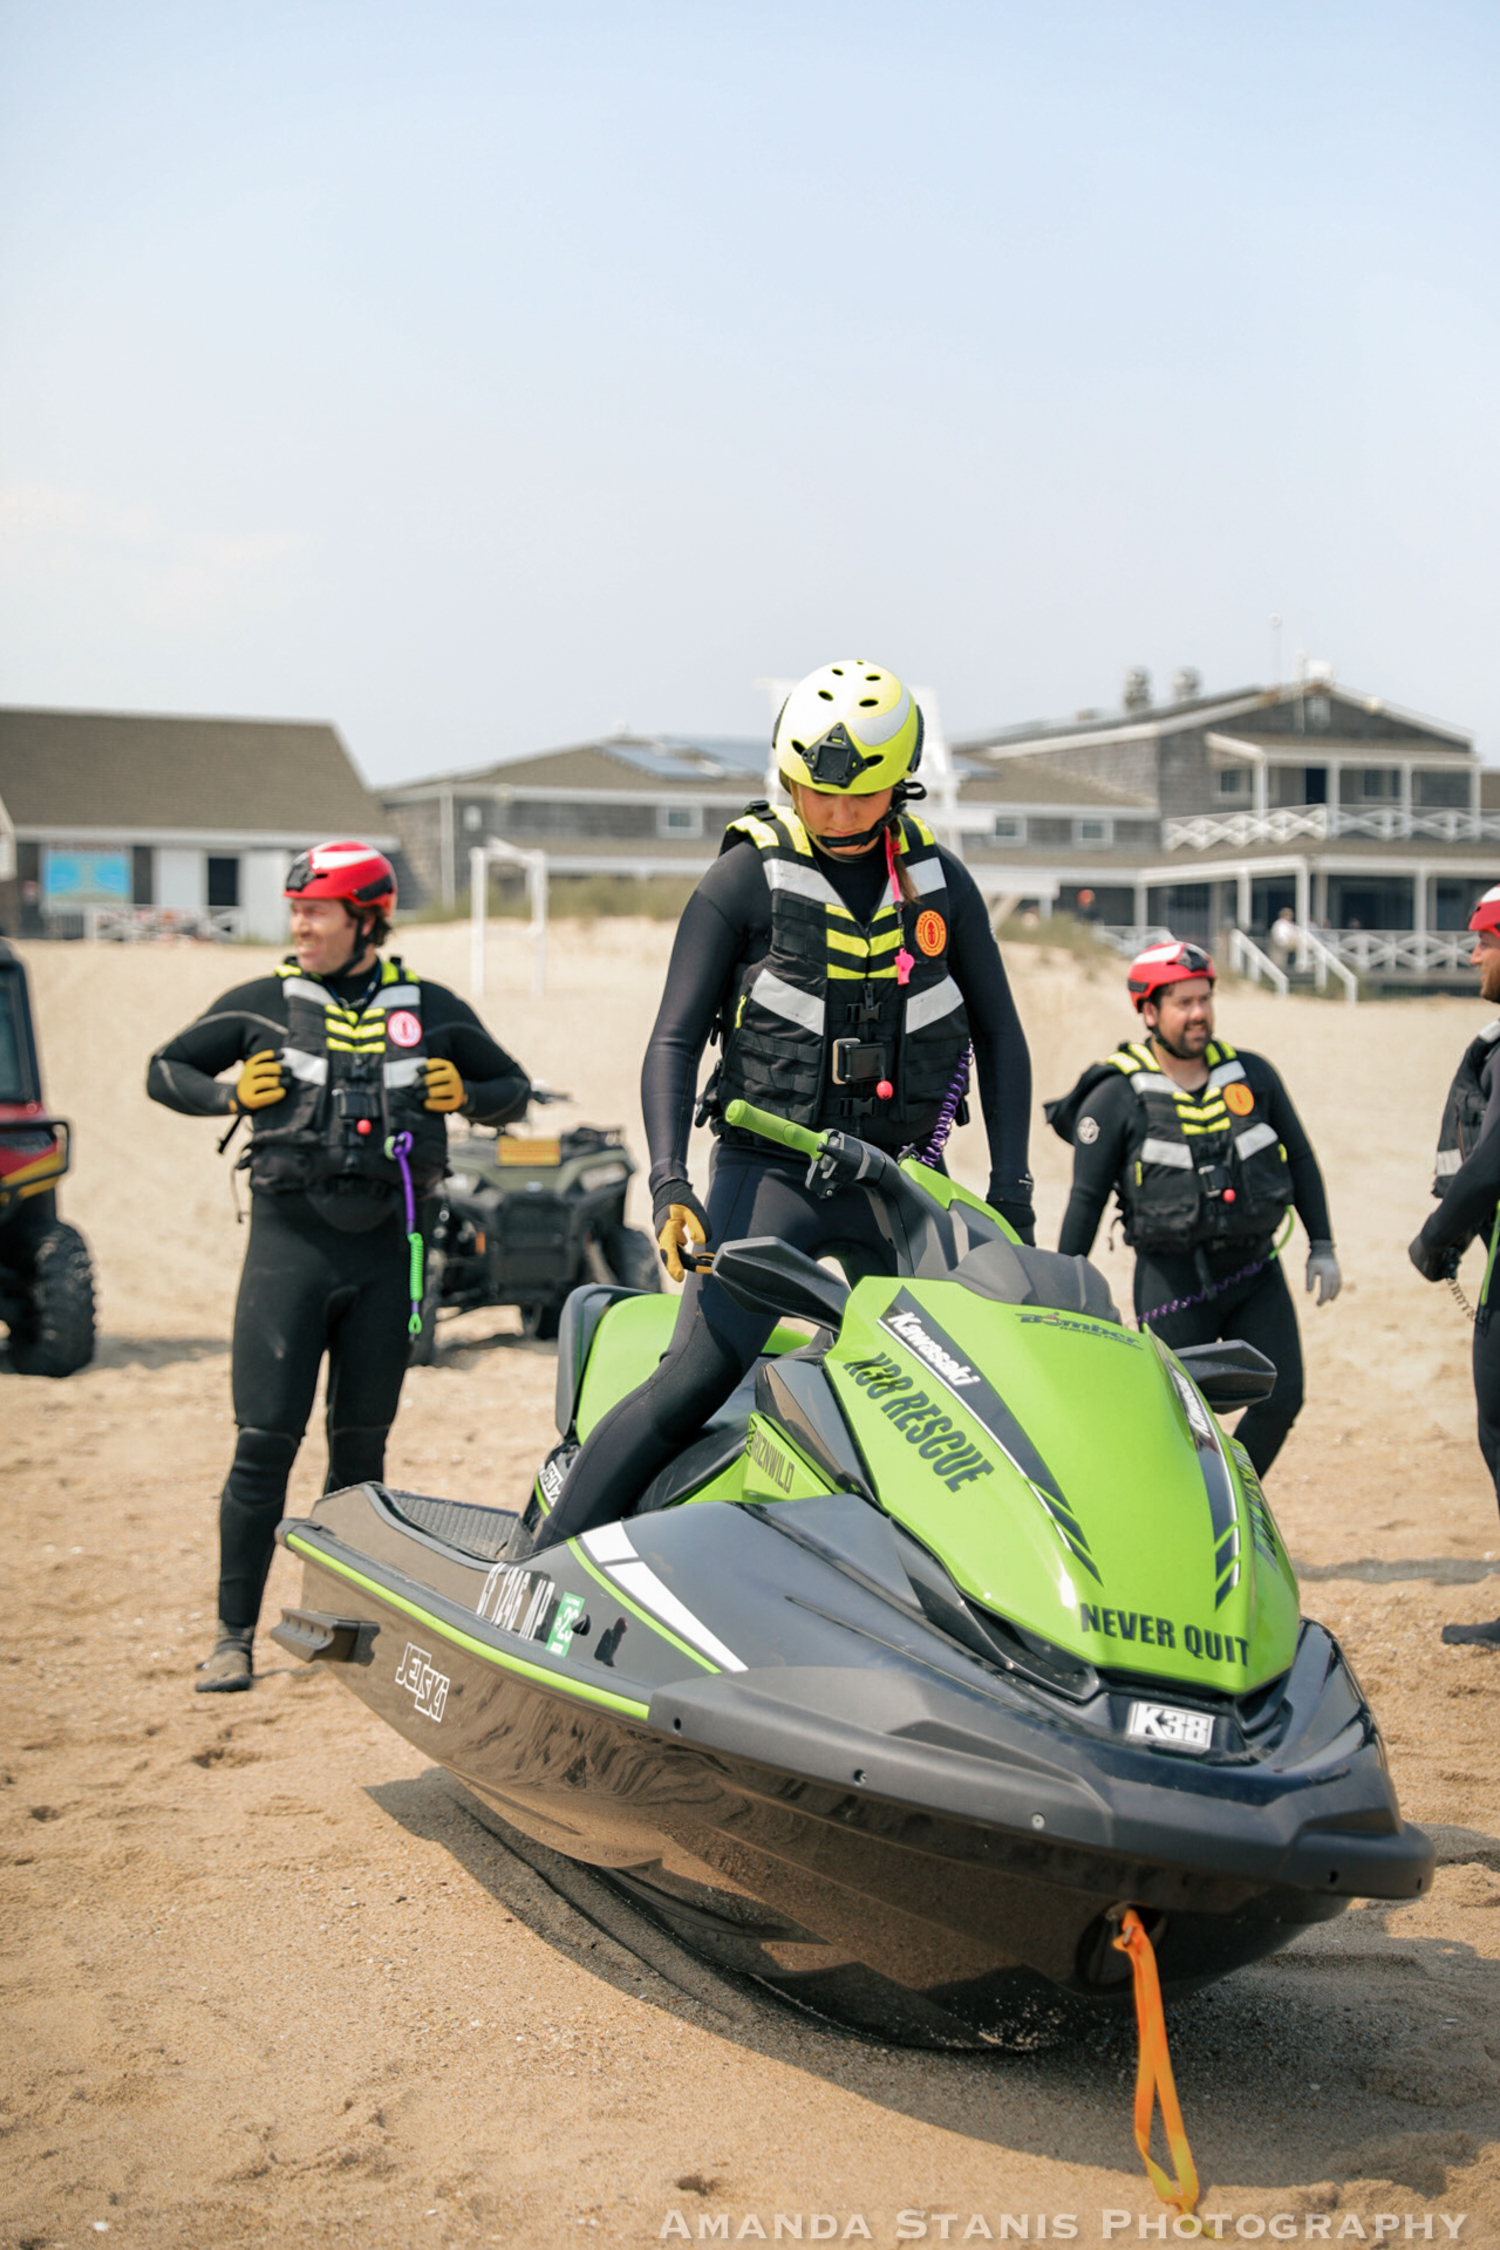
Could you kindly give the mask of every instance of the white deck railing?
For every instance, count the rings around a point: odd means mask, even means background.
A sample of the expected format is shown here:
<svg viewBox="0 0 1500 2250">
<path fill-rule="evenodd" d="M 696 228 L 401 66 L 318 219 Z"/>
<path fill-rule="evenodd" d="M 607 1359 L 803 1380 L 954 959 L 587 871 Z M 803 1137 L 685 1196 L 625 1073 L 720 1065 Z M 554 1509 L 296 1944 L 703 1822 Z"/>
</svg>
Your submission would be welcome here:
<svg viewBox="0 0 1500 2250">
<path fill-rule="evenodd" d="M 1362 974 L 1372 972 L 1451 973 L 1467 967 L 1474 940 L 1468 932 L 1424 932 L 1385 930 L 1328 930 L 1318 934 L 1321 943 L 1339 962 Z"/>
<path fill-rule="evenodd" d="M 1396 805 L 1360 810 L 1323 805 L 1278 808 L 1259 814 L 1251 812 L 1171 818 L 1163 822 L 1164 848 L 1202 850 L 1268 844 L 1287 845 L 1303 840 L 1323 842 L 1338 838 L 1361 838 L 1385 842 L 1421 840 L 1449 843 L 1500 841 L 1500 816 L 1461 809 L 1417 809 L 1407 812 Z"/>
<path fill-rule="evenodd" d="M 83 909 L 84 937 L 93 941 L 134 943 L 183 937 L 229 943 L 246 935 L 246 917 L 241 909 L 188 910 L 149 907 L 101 908 Z"/>
</svg>

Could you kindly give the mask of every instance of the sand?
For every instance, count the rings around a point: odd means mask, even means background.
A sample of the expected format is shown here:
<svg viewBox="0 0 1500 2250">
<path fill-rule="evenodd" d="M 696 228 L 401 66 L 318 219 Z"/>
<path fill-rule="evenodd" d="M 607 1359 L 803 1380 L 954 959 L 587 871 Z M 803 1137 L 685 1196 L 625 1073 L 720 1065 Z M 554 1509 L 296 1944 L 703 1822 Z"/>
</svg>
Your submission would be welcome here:
<svg viewBox="0 0 1500 2250">
<path fill-rule="evenodd" d="M 5 2020 L 0 2065 L 0 2239 L 15 2246 L 110 2241 L 191 2250 L 253 2244 L 413 2245 L 739 2239 L 834 2239 L 981 2240 L 1011 2219 L 1074 2214 L 1080 2241 L 1100 2241 L 1105 2211 L 1128 2213 L 1123 2242 L 1156 2207 L 1130 2139 L 1131 2037 L 1113 2028 L 1037 2057 L 945 2057 L 882 2049 L 790 2015 L 611 1913 L 589 1878 L 537 1872 L 490 1834 L 441 1776 L 335 1683 L 266 1651 L 252 1696 L 195 1699 L 192 1673 L 213 1621 L 214 1499 L 230 1451 L 227 1338 L 242 1240 L 213 1128 L 148 1105 L 141 1084 L 148 1050 L 264 956 L 251 950 L 28 947 L 27 954 L 52 1098 L 78 1132 L 64 1212 L 91 1238 L 103 1329 L 97 1365 L 63 1384 L 0 1374 L 6 1585 L 0 1809 Z M 1500 1557 L 1495 1505 L 1473 1441 L 1465 1323 L 1447 1295 L 1416 1280 L 1403 1248 L 1425 1212 L 1437 1111 L 1460 1046 L 1486 1011 L 1459 1001 L 1344 1006 L 1226 991 L 1224 1032 L 1281 1064 L 1323 1155 L 1348 1284 L 1336 1307 L 1305 1313 L 1310 1402 L 1268 1485 L 1292 1553 L 1310 1567 L 1305 1604 L 1342 1636 L 1380 1715 L 1405 1810 L 1435 1830 L 1444 1860 L 1433 1895 L 1413 1908 L 1363 1907 L 1172 2013 L 1179 2085 L 1209 2209 L 1244 2218 L 1331 2215 L 1331 2239 L 1375 2239 L 1378 2215 L 1489 2243 L 1500 2224 L 1500 1816 L 1494 1807 L 1497 1658 L 1438 1645 L 1438 1624 L 1500 1609 L 1500 1584 L 1443 1579 Z M 556 930 L 546 998 L 533 999 L 520 935 L 495 936 L 488 1020 L 525 1063 L 641 1146 L 636 1074 L 671 934 L 657 925 Z M 503 1312 L 471 1316 L 409 1385 L 389 1456 L 393 1482 L 512 1504 L 550 1438 L 553 1357 Z M 1022 947 L 1011 962 L 1044 1096 L 1125 1029 L 1117 971 Z M 467 933 L 455 926 L 404 935 L 415 965 L 464 989 Z M 1042 1239 L 1056 1239 L 1067 1152 L 1037 1131 Z M 1425 1574 L 1387 1583 L 1357 1574 L 1364 1558 L 1425 1563 Z M 317 1491 L 324 1463 L 315 1439 L 297 1464 L 293 1506 Z M 297 1573 L 279 1556 L 267 1608 L 298 1598 Z M 985 1160 L 971 1127 L 957 1168 L 982 1186 Z M 1122 1298 L 1129 1260 L 1100 1253 Z"/>
</svg>

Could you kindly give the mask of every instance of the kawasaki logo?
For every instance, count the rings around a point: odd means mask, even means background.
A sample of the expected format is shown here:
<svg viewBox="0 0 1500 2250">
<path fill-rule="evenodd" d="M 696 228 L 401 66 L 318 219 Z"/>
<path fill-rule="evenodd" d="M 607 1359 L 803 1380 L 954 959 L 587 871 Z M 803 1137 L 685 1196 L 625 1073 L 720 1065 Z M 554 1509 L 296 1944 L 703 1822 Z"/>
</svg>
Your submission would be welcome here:
<svg viewBox="0 0 1500 2250">
<path fill-rule="evenodd" d="M 880 1323 L 887 1332 L 924 1361 L 932 1377 L 990 1435 L 1048 1513 L 1074 1560 L 1097 1580 L 1099 1576 L 1083 1526 L 1027 1431 L 984 1375 L 966 1361 L 958 1345 L 904 1289 L 899 1291 Z M 876 1384 L 883 1388 L 910 1387 L 909 1379 L 898 1375 L 895 1383 L 878 1375 L 873 1383 L 857 1371 L 863 1363 L 852 1363 L 851 1372 L 877 1395 Z M 990 1474 L 989 1462 L 969 1473 Z M 891 1404 L 882 1409 L 895 1418 Z"/>
<path fill-rule="evenodd" d="M 885 1317 L 881 1324 L 918 1355 L 953 1388 L 963 1388 L 980 1383 L 983 1379 L 974 1369 L 955 1357 L 928 1333 L 914 1312 L 903 1310 Z"/>
</svg>

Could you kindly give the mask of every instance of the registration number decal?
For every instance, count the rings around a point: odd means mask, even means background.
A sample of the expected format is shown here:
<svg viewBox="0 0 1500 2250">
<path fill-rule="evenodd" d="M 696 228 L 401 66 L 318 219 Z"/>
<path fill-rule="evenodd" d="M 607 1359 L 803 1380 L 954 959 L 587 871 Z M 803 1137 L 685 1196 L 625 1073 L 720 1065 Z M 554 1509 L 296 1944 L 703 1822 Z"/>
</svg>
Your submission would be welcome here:
<svg viewBox="0 0 1500 2250">
<path fill-rule="evenodd" d="M 1203 1751 L 1212 1748 L 1214 1723 L 1211 1715 L 1156 1703 L 1138 1701 L 1131 1704 L 1126 1730 L 1129 1737 L 1192 1751 Z"/>
</svg>

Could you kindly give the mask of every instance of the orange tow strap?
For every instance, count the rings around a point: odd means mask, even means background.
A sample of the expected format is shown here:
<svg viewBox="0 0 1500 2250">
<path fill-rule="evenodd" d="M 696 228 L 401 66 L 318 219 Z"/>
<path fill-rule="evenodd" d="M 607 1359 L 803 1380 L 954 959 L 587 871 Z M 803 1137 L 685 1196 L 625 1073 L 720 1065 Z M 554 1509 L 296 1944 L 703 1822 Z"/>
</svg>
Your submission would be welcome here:
<svg viewBox="0 0 1500 2250">
<path fill-rule="evenodd" d="M 1147 1933 L 1135 1909 L 1125 1909 L 1120 1932 L 1112 1941 L 1115 1948 L 1127 1954 L 1131 1962 L 1138 2033 L 1138 2067 L 1134 2114 L 1135 2139 L 1149 2178 L 1161 2199 L 1184 2216 L 1193 2215 L 1199 2192 L 1199 2183 L 1175 2091 L 1155 1955 Z M 1154 2103 L 1159 2096 L 1166 2139 L 1179 2177 L 1175 2181 L 1151 2158 L 1150 2147 Z"/>
</svg>

